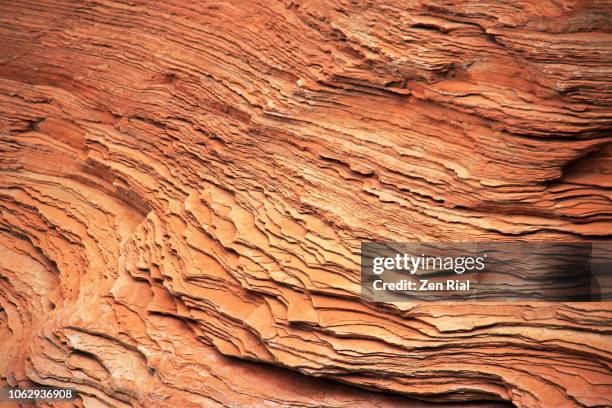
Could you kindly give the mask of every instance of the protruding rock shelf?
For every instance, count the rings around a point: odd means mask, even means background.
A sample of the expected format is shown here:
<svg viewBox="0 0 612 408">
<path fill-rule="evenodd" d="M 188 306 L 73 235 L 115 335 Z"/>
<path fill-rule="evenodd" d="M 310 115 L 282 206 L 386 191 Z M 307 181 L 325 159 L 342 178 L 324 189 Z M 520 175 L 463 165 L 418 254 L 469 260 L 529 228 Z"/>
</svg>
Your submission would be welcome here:
<svg viewBox="0 0 612 408">
<path fill-rule="evenodd" d="M 0 1 L 0 386 L 52 385 L 76 388 L 80 407 L 272 407 L 432 407 L 453 401 L 462 407 L 600 407 L 612 405 L 612 307 L 610 303 L 456 304 L 371 304 L 359 298 L 359 250 L 361 241 L 576 241 L 612 238 L 612 14 L 606 1 L 320 1 Z"/>
</svg>

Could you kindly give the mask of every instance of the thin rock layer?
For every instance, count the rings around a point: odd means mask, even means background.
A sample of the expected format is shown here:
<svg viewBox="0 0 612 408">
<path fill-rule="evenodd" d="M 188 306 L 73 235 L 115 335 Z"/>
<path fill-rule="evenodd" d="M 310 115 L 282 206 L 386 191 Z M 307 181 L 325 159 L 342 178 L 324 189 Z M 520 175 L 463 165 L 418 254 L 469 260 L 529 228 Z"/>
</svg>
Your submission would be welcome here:
<svg viewBox="0 0 612 408">
<path fill-rule="evenodd" d="M 428 407 L 453 401 L 462 406 L 577 407 L 612 406 L 611 337 L 611 303 L 455 304 L 434 303 L 372 304 L 359 298 L 359 250 L 361 241 L 573 241 L 610 239 L 612 228 L 612 5 L 606 1 L 317 1 L 156 2 L 158 1 L 0 1 L 0 385 L 75 387 L 81 407 L 333 406 Z"/>
</svg>

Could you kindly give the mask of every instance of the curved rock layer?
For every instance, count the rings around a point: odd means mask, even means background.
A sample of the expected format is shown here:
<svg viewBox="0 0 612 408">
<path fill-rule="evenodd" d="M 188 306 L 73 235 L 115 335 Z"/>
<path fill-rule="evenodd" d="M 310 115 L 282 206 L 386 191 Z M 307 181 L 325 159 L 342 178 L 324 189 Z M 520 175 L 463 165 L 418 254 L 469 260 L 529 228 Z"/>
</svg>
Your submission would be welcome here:
<svg viewBox="0 0 612 408">
<path fill-rule="evenodd" d="M 462 406 L 576 407 L 612 405 L 611 303 L 551 304 L 371 304 L 359 298 L 359 247 L 362 240 L 410 241 L 597 240 L 612 238 L 612 6 L 608 1 L 488 0 L 478 1 L 215 1 L 0 1 L 0 385 L 56 385 L 78 389 L 76 405 L 86 407 L 331 406 L 428 407 L 452 401 Z"/>
</svg>

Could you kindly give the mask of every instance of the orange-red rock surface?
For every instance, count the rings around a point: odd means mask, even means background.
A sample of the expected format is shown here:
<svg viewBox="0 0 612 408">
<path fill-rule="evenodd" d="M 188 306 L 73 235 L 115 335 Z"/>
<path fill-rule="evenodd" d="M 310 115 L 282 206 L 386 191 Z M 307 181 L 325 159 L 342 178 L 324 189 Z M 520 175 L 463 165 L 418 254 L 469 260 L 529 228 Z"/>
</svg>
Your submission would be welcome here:
<svg viewBox="0 0 612 408">
<path fill-rule="evenodd" d="M 612 233 L 612 5 L 608 1 L 489 0 L 401 1 L 56 1 L 0 1 L 0 385 L 52 385 L 76 388 L 81 407 L 262 407 L 285 406 L 320 407 L 428 407 L 455 401 L 459 406 L 600 407 L 612 405 L 612 307 L 610 303 L 456 304 L 372 304 L 359 298 L 359 247 L 362 240 L 413 241 L 608 240 Z"/>
</svg>

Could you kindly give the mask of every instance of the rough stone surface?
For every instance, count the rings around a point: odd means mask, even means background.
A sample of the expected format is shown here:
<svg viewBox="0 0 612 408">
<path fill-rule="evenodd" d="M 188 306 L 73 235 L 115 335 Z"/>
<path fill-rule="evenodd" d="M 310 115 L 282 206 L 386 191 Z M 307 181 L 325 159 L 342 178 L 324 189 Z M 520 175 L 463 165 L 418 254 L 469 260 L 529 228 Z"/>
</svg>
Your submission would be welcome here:
<svg viewBox="0 0 612 408">
<path fill-rule="evenodd" d="M 341 1 L 31 1 L 0 1 L 0 385 L 57 385 L 77 388 L 81 407 L 320 406 L 430 407 L 453 401 L 462 406 L 576 407 L 612 405 L 611 304 L 370 304 L 359 299 L 359 244 L 361 240 L 418 241 L 577 240 L 610 238 L 612 230 L 612 4 L 608 1 L 491 0 Z"/>
</svg>

